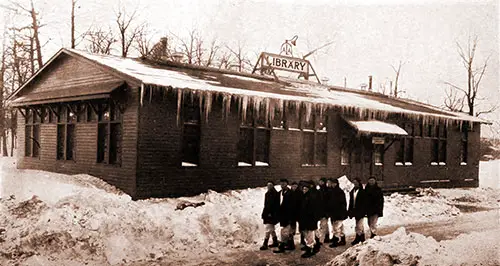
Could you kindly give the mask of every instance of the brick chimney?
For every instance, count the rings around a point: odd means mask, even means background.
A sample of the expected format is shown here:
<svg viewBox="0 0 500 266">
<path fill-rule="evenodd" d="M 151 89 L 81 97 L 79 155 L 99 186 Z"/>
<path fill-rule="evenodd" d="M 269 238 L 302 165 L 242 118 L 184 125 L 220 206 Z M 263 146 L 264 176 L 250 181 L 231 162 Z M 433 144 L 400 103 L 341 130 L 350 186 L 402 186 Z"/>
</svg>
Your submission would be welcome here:
<svg viewBox="0 0 500 266">
<path fill-rule="evenodd" d="M 370 74 L 369 78 L 368 91 L 372 91 L 372 77 Z"/>
</svg>

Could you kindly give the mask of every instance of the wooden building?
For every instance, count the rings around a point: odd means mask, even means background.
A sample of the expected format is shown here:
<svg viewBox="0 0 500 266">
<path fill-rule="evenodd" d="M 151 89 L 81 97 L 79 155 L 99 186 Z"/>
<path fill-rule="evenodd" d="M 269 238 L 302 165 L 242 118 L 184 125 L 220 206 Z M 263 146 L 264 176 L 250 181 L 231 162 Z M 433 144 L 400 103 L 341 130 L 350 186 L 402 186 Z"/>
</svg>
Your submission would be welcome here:
<svg viewBox="0 0 500 266">
<path fill-rule="evenodd" d="M 172 62 L 156 63 L 142 60 L 90 54 L 76 50 L 61 49 L 27 82 L 9 97 L 9 104 L 19 109 L 18 130 L 18 167 L 73 174 L 86 173 L 99 177 L 123 190 L 135 199 L 195 194 L 209 190 L 222 190 L 262 186 L 269 180 L 284 178 L 295 180 L 346 176 L 365 180 L 374 174 L 385 189 L 426 186 L 478 186 L 480 126 L 484 121 L 464 114 L 449 112 L 426 104 L 364 91 L 321 85 L 307 81 L 275 79 L 269 77 L 186 65 Z"/>
</svg>

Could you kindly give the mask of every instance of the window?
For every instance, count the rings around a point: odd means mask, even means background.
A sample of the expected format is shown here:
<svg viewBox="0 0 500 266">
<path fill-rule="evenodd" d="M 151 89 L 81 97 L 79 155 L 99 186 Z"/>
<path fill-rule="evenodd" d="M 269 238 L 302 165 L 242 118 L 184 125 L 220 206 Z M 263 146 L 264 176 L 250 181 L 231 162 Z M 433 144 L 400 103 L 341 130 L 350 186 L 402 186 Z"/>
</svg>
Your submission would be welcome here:
<svg viewBox="0 0 500 266">
<path fill-rule="evenodd" d="M 58 110 L 57 131 L 57 151 L 56 155 L 58 160 L 73 160 L 74 158 L 75 127 L 76 119 L 76 115 L 66 106 L 60 106 L 56 109 Z"/>
<path fill-rule="evenodd" d="M 289 102 L 286 107 L 285 110 L 285 127 L 290 130 L 299 130 L 300 126 L 300 122 L 299 115 L 300 107 L 299 103 L 291 102 Z"/>
<path fill-rule="evenodd" d="M 379 166 L 383 165 L 384 159 L 384 145 L 382 144 L 374 144 L 373 149 L 373 163 L 377 166 Z"/>
<path fill-rule="evenodd" d="M 423 135 L 423 125 L 422 121 L 418 121 L 416 125 L 415 125 L 413 129 L 414 129 L 414 136 L 417 137 L 422 137 Z"/>
<path fill-rule="evenodd" d="M 431 139 L 431 165 L 446 165 L 447 149 L 447 140 L 446 142 L 447 134 L 447 129 L 446 125 L 433 125 L 429 131 Z"/>
<path fill-rule="evenodd" d="M 38 157 L 40 149 L 40 128 L 41 118 L 35 109 L 26 109 L 25 126 L 25 156 L 30 157 Z"/>
<path fill-rule="evenodd" d="M 121 165 L 122 149 L 122 132 L 121 111 L 118 104 L 112 101 L 105 103 L 99 103 L 95 105 L 97 113 L 96 116 L 98 124 L 97 131 L 98 138 L 97 141 L 97 163 Z M 91 112 L 92 111 L 87 111 L 87 115 Z M 86 120 L 89 121 L 89 115 Z"/>
<path fill-rule="evenodd" d="M 347 136 L 342 136 L 341 151 L 341 165 L 348 165 L 351 163 L 352 145 L 349 140 Z"/>
<path fill-rule="evenodd" d="M 414 141 L 414 139 L 410 137 L 405 137 L 395 141 L 395 144 L 398 149 L 396 155 L 396 164 L 399 165 L 412 165 L 413 161 Z"/>
<path fill-rule="evenodd" d="M 269 118 L 266 110 L 262 105 L 258 112 L 251 106 L 249 106 L 246 111 L 246 116 L 242 116 L 242 118 L 239 132 L 238 151 L 238 166 L 269 166 L 270 141 L 270 133 L 271 128 Z"/>
<path fill-rule="evenodd" d="M 326 112 L 322 112 L 320 109 L 311 107 L 312 110 L 308 110 L 303 106 L 300 117 L 302 134 L 302 166 L 325 166 L 327 163 L 327 117 Z"/>
<path fill-rule="evenodd" d="M 462 126 L 461 131 L 461 144 L 460 161 L 461 165 L 467 165 L 468 159 L 468 136 L 469 128 L 467 124 L 466 124 Z"/>
<path fill-rule="evenodd" d="M 194 98 L 189 97 L 186 95 L 184 96 L 182 112 L 183 118 L 183 130 L 182 143 L 181 152 L 182 150 L 181 159 L 181 166 L 198 166 L 199 164 L 200 147 L 201 139 L 200 109 L 199 100 Z"/>
</svg>

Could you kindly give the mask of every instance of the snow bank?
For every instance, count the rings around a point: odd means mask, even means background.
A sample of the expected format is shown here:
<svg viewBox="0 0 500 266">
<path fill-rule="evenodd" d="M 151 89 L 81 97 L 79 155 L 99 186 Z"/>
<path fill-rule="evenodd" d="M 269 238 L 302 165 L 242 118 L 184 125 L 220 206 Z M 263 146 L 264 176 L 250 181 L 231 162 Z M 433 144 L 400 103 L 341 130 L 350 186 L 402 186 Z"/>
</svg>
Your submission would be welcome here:
<svg viewBox="0 0 500 266">
<path fill-rule="evenodd" d="M 497 236 L 500 232 L 498 228 L 491 231 L 460 235 L 457 239 L 438 242 L 434 239 L 417 233 L 407 233 L 403 226 L 391 234 L 382 237 L 378 236 L 373 239 L 369 239 L 365 243 L 351 247 L 325 265 L 332 266 L 367 265 L 390 266 L 397 264 L 400 265 L 437 265 L 441 266 L 452 265 L 500 265 L 500 259 L 497 253 L 500 247 L 500 241 Z"/>
<path fill-rule="evenodd" d="M 19 263 L 26 265 L 51 265 L 48 261 L 65 265 L 65 261 L 71 261 L 72 266 L 87 262 L 91 265 L 118 265 L 140 260 L 146 261 L 161 257 L 167 258 L 171 261 L 179 261 L 239 250 L 256 250 L 261 243 L 265 228 L 260 217 L 263 206 L 265 188 L 250 189 L 220 193 L 212 191 L 197 196 L 174 199 L 153 199 L 134 201 L 127 195 L 99 179 L 88 175 L 67 175 L 31 170 L 17 170 L 12 159 L 0 159 L 0 265 Z M 379 222 L 381 226 L 389 226 L 446 219 L 460 213 L 449 201 L 442 190 L 437 191 L 426 189 L 418 196 L 401 195 L 396 193 L 386 197 L 384 216 Z M 178 204 L 185 202 L 204 202 L 205 205 L 195 208 L 191 207 L 176 211 Z M 352 185 L 346 177 L 341 177 L 339 186 L 349 191 Z M 354 232 L 354 219 L 347 219 L 345 223 L 347 234 Z M 482 190 L 469 190 L 481 195 Z"/>
<path fill-rule="evenodd" d="M 435 189 L 439 194 L 449 200 L 450 204 L 457 205 L 461 205 L 477 207 L 490 208 L 500 208 L 500 189 L 488 188 L 483 188 L 476 188 L 448 189 Z"/>
</svg>

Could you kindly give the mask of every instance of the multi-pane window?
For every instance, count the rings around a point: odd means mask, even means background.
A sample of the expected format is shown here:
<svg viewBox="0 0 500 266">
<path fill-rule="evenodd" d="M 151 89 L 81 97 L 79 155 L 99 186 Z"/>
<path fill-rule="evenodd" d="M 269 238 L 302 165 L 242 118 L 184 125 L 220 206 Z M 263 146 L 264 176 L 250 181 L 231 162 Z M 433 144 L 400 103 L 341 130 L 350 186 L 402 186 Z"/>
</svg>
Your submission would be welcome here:
<svg viewBox="0 0 500 266">
<path fill-rule="evenodd" d="M 413 161 L 414 145 L 414 137 L 419 136 L 422 131 L 422 127 L 421 123 L 414 124 L 413 122 L 408 121 L 399 125 L 408 133 L 408 135 L 395 140 L 394 144 L 397 150 L 395 164 L 398 165 L 412 165 Z M 429 134 L 429 130 L 426 134 Z M 432 130 L 431 133 L 432 135 Z"/>
<path fill-rule="evenodd" d="M 461 146 L 460 159 L 461 165 L 466 165 L 468 161 L 468 136 L 469 128 L 467 124 L 466 124 L 462 126 L 461 131 Z"/>
<path fill-rule="evenodd" d="M 181 164 L 183 166 L 198 166 L 199 164 L 201 136 L 201 128 L 200 107 L 199 100 L 189 97 L 185 94 L 183 101 L 182 111 L 183 119 L 182 145 Z"/>
<path fill-rule="evenodd" d="M 347 136 L 342 136 L 341 151 L 341 165 L 348 165 L 351 163 L 352 145 Z"/>
<path fill-rule="evenodd" d="M 40 148 L 40 130 L 41 116 L 33 109 L 26 109 L 25 124 L 25 156 L 30 157 L 38 157 Z"/>
<path fill-rule="evenodd" d="M 57 109 L 58 118 L 57 119 L 57 160 L 73 160 L 74 158 L 75 127 L 76 119 L 76 115 L 71 109 L 66 106 L 59 106 Z"/>
<path fill-rule="evenodd" d="M 312 109 L 309 113 L 306 108 L 302 108 L 300 119 L 301 123 L 302 137 L 302 166 L 323 166 L 327 164 L 327 115 L 320 110 L 311 107 Z"/>
<path fill-rule="evenodd" d="M 238 166 L 269 166 L 270 140 L 270 134 L 271 128 L 269 118 L 265 108 L 260 108 L 257 112 L 253 107 L 249 106 L 246 111 L 245 116 L 242 116 L 239 134 L 238 149 Z"/>
<path fill-rule="evenodd" d="M 373 163 L 378 166 L 379 166 L 383 165 L 384 159 L 384 145 L 382 144 L 374 144 L 373 147 Z"/>
<path fill-rule="evenodd" d="M 119 106 L 112 101 L 108 103 L 99 103 L 95 105 L 97 112 L 96 117 L 98 122 L 97 163 L 114 164 L 119 165 L 121 164 L 122 150 L 122 114 Z"/>
<path fill-rule="evenodd" d="M 447 134 L 447 127 L 444 123 L 440 125 L 433 125 L 428 129 L 429 135 L 428 135 L 431 139 L 431 165 L 446 165 L 447 149 L 447 140 L 446 142 Z"/>
<path fill-rule="evenodd" d="M 396 158 L 396 165 L 412 165 L 413 161 L 414 141 L 414 139 L 410 137 L 404 137 L 395 141 L 394 145 L 395 144 L 398 150 L 397 149 Z"/>
</svg>

